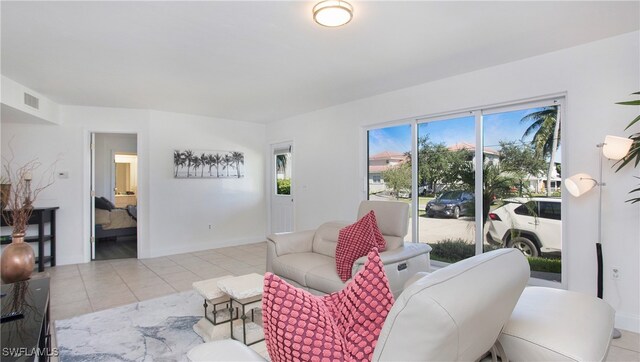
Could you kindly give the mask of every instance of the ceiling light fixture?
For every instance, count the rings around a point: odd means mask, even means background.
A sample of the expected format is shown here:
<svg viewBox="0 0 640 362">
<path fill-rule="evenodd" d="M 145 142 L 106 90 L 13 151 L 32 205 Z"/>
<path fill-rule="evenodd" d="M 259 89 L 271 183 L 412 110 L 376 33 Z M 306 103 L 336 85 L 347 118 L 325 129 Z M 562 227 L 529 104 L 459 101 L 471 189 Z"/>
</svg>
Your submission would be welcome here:
<svg viewBox="0 0 640 362">
<path fill-rule="evenodd" d="M 349 23 L 353 17 L 353 9 L 352 5 L 345 1 L 335 0 L 325 0 L 315 5 L 313 9 L 313 19 L 319 24 L 328 27 L 336 27 Z"/>
</svg>

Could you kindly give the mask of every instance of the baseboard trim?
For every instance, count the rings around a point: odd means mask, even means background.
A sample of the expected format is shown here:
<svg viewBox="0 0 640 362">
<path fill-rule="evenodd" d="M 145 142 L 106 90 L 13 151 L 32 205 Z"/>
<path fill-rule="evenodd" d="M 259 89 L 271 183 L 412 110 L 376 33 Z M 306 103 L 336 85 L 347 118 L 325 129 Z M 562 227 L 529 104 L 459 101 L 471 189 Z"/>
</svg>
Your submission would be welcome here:
<svg viewBox="0 0 640 362">
<path fill-rule="evenodd" d="M 630 331 L 636 333 L 640 333 L 640 315 L 635 315 L 617 312 L 615 318 L 615 327 L 619 329 Z"/>
<path fill-rule="evenodd" d="M 266 241 L 266 237 L 256 237 L 254 238 L 243 239 L 224 241 L 210 242 L 206 242 L 181 246 L 181 247 L 161 249 L 155 249 L 151 251 L 149 258 L 160 257 L 170 255 L 187 253 L 220 248 L 237 246 L 262 242 Z"/>
<path fill-rule="evenodd" d="M 56 256 L 56 266 L 70 265 L 75 264 L 83 264 L 88 262 L 87 260 L 86 262 L 84 255 L 80 254 L 72 255 L 68 255 L 62 256 L 58 253 Z"/>
</svg>

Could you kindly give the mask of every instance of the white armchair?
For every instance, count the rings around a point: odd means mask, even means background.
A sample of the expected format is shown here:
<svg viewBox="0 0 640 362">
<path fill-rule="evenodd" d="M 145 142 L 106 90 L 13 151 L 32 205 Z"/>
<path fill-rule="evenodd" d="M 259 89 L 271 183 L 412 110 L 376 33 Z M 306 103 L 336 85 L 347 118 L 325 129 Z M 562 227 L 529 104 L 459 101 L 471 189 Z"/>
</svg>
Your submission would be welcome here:
<svg viewBox="0 0 640 362">
<path fill-rule="evenodd" d="M 327 294 L 341 290 L 344 286 L 336 271 L 335 253 L 339 231 L 350 223 L 340 222 L 326 222 L 315 230 L 275 234 L 268 236 L 267 261 L 267 271 L 274 273 L 294 285 L 316 294 Z M 380 253 L 394 296 L 398 296 L 402 291 L 405 281 L 416 273 L 430 270 L 429 254 L 431 247 L 426 244 L 405 243 L 404 239 L 408 230 L 409 208 L 408 203 L 392 201 L 362 201 L 358 211 L 358 220 L 372 210 L 375 212 L 378 226 L 386 241 L 387 246 L 385 251 Z M 352 275 L 364 265 L 367 256 L 363 256 L 353 264 Z"/>
<path fill-rule="evenodd" d="M 532 287 L 524 289 L 529 277 L 529 265 L 520 251 L 507 248 L 489 252 L 455 263 L 431 273 L 420 273 L 408 281 L 406 289 L 398 296 L 386 319 L 374 350 L 373 361 L 469 361 L 481 359 L 487 351 L 498 352 L 503 361 L 605 361 L 610 344 L 614 318 L 614 310 L 603 300 L 587 295 L 556 289 Z M 202 344 L 188 352 L 189 361 L 264 361 L 262 357 L 237 341 L 225 340 Z"/>
<path fill-rule="evenodd" d="M 409 285 L 397 299 L 386 319 L 373 353 L 373 361 L 470 361 L 479 359 L 492 348 L 509 317 L 528 279 L 528 265 L 522 253 L 513 249 L 501 249 L 462 261 L 420 278 Z M 188 354 L 190 361 L 263 361 L 264 359 L 239 342 L 227 340 L 202 344 L 192 349 Z"/>
</svg>

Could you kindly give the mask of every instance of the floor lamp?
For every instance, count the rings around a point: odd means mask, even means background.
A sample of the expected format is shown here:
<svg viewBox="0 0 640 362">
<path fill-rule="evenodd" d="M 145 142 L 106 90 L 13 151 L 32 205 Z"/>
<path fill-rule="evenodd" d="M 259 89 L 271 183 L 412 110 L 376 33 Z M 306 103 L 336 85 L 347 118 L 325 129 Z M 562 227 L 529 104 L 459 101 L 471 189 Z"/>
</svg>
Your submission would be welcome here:
<svg viewBox="0 0 640 362">
<path fill-rule="evenodd" d="M 596 186 L 598 186 L 599 201 L 598 208 L 598 240 L 596 244 L 597 262 L 597 296 L 602 299 L 603 295 L 603 269 L 602 246 L 602 187 L 606 185 L 603 181 L 603 166 L 602 155 L 610 160 L 619 160 L 625 157 L 629 151 L 633 141 L 628 138 L 619 137 L 607 135 L 603 143 L 597 145 L 598 148 L 602 148 L 602 154 L 599 158 L 599 179 L 595 179 L 585 173 L 578 173 L 564 180 L 565 187 L 570 194 L 575 197 L 579 197 L 586 193 Z M 620 338 L 621 334 L 619 330 L 614 329 L 613 334 L 613 338 Z"/>
</svg>

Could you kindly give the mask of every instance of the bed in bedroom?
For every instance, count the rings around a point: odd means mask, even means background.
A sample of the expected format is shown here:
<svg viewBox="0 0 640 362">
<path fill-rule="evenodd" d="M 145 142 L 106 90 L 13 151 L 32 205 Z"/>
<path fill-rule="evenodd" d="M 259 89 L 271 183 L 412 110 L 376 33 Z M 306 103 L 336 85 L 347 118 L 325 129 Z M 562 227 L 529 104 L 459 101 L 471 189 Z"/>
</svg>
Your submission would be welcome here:
<svg viewBox="0 0 640 362">
<path fill-rule="evenodd" d="M 104 198 L 100 198 L 96 197 L 95 220 L 95 234 L 96 240 L 129 236 L 137 236 L 137 210 L 135 205 L 130 205 L 125 208 L 115 208 L 109 201 Z"/>
</svg>

